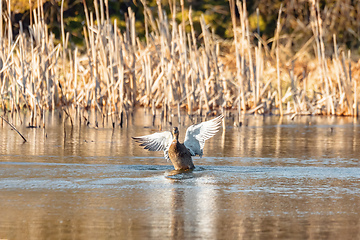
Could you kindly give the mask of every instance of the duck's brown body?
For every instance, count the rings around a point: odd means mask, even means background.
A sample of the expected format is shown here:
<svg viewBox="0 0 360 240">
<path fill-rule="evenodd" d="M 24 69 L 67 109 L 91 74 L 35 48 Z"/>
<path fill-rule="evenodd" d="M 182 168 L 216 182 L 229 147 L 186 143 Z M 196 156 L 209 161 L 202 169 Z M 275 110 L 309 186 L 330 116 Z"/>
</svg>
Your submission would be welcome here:
<svg viewBox="0 0 360 240">
<path fill-rule="evenodd" d="M 169 148 L 169 157 L 176 171 L 177 170 L 183 170 L 194 169 L 195 167 L 192 161 L 191 153 L 187 149 L 184 144 L 179 143 L 175 138 Z"/>
<path fill-rule="evenodd" d="M 184 144 L 182 144 L 178 141 L 178 137 L 179 133 L 177 126 L 176 128 L 175 126 L 172 133 L 174 138 L 170 146 L 168 151 L 169 157 L 174 166 L 175 170 L 183 170 L 194 169 L 195 167 L 192 161 L 192 157 L 191 154 Z"/>
</svg>

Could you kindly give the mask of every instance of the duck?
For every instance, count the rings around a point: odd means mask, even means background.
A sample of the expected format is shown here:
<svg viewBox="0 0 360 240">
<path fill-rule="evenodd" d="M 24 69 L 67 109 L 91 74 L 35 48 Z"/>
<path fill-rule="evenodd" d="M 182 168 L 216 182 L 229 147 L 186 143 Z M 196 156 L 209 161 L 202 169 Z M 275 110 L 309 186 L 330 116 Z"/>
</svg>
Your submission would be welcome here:
<svg viewBox="0 0 360 240">
<path fill-rule="evenodd" d="M 203 156 L 204 142 L 214 136 L 218 131 L 224 117 L 222 114 L 214 119 L 189 126 L 186 131 L 185 138 L 183 143 L 179 143 L 179 131 L 178 127 L 174 127 L 171 132 L 167 131 L 159 132 L 148 135 L 136 137 L 131 137 L 141 146 L 150 151 L 163 151 L 165 159 L 171 162 L 176 170 L 183 170 L 181 171 L 193 170 L 195 167 L 193 163 L 192 157 L 197 155 L 201 157 Z"/>
</svg>

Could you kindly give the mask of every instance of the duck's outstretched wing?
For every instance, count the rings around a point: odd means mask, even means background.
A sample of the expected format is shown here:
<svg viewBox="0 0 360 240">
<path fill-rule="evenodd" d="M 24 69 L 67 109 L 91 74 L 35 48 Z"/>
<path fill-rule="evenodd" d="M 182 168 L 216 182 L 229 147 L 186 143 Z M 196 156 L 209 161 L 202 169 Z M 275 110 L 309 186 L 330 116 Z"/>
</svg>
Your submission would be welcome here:
<svg viewBox="0 0 360 240">
<path fill-rule="evenodd" d="M 211 120 L 194 125 L 191 126 L 187 129 L 184 144 L 188 149 L 193 156 L 198 155 L 201 157 L 203 154 L 203 150 L 206 139 L 207 140 L 215 135 L 221 125 L 222 119 L 225 117 L 221 115 Z"/>
<path fill-rule="evenodd" d="M 173 140 L 172 133 L 168 131 L 164 131 L 166 132 L 153 133 L 153 134 L 137 137 L 132 137 L 136 142 L 140 143 L 140 146 L 144 146 L 144 149 L 148 149 L 150 151 L 164 151 L 164 157 L 168 160 L 169 160 L 168 151 L 172 141 Z"/>
</svg>

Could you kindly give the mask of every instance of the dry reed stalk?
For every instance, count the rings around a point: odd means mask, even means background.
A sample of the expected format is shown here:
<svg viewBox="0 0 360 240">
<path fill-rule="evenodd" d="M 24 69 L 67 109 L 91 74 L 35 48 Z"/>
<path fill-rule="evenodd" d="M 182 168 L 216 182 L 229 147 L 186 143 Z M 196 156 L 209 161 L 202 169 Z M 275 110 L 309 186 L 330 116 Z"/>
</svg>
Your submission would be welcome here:
<svg viewBox="0 0 360 240">
<path fill-rule="evenodd" d="M 242 106 L 240 110 L 239 108 L 239 119 L 240 117 L 240 113 L 241 109 L 246 113 L 246 108 L 245 87 L 245 55 L 245 42 L 246 22 L 246 6 L 244 1 L 242 5 L 239 0 L 237 0 L 236 3 L 240 16 L 241 34 L 239 39 L 237 40 L 241 42 L 236 42 L 236 48 L 241 50 L 236 57 L 239 62 L 239 64 L 237 64 L 237 68 L 239 68 L 237 72 L 237 76 L 239 81 L 240 86 L 239 91 L 240 89 L 239 99 L 241 102 L 239 106 Z M 234 31 L 236 31 L 236 26 L 235 24 L 234 26 Z M 236 19 L 234 16 L 235 20 L 236 25 Z"/>
<path fill-rule="evenodd" d="M 241 57 L 239 52 L 240 46 L 240 41 L 237 30 L 237 23 L 235 11 L 236 9 L 235 0 L 229 0 L 231 15 L 233 28 L 234 36 L 235 55 L 236 63 L 236 68 L 237 72 L 236 77 L 238 81 L 237 102 L 238 100 L 238 111 L 239 119 L 241 114 L 241 110 L 242 108 L 245 112 L 246 111 L 245 106 L 245 98 L 243 84 L 243 79 L 241 62 Z M 238 4 L 238 0 L 237 2 L 237 6 L 240 13 L 242 13 L 241 9 L 239 9 L 239 5 L 241 6 L 241 4 Z"/>
<path fill-rule="evenodd" d="M 127 26 L 128 30 L 130 33 L 131 38 L 128 38 L 129 42 L 130 47 L 131 51 L 131 65 L 130 63 L 131 69 L 135 69 L 136 59 L 136 40 L 135 21 L 135 16 L 129 7 L 129 18 Z M 132 103 L 132 105 L 134 105 L 136 101 L 136 78 L 135 73 L 133 70 L 131 75 L 130 73 L 130 82 L 131 94 L 130 99 Z"/>
<path fill-rule="evenodd" d="M 328 115 L 333 114 L 335 113 L 333 100 L 332 102 L 330 92 L 330 86 L 329 82 L 327 65 L 325 57 L 325 49 L 323 39 L 323 37 L 322 20 L 320 16 L 318 1 L 314 0 L 310 0 L 311 2 L 310 13 L 311 11 L 311 20 L 310 20 L 313 32 L 315 37 L 317 49 L 318 62 L 319 62 L 321 78 L 325 85 L 325 98 L 327 99 L 326 104 L 327 113 Z"/>
<path fill-rule="evenodd" d="M 1 47 L 3 44 L 3 12 L 2 5 L 3 7 L 3 2 L 4 1 L 0 0 L 0 43 Z M 30 12 L 31 14 L 31 10 L 30 8 Z"/>
<path fill-rule="evenodd" d="M 248 19 L 247 16 L 244 17 L 245 21 L 246 36 L 247 46 L 249 63 L 250 81 L 249 86 L 250 84 L 251 88 L 253 97 L 253 107 L 256 107 L 256 87 L 254 70 L 252 56 L 252 49 L 250 40 L 249 25 Z M 245 4 L 244 7 L 246 8 Z M 247 14 L 246 11 L 245 14 Z"/>
<path fill-rule="evenodd" d="M 281 30 L 281 26 L 280 22 L 282 9 L 282 3 L 279 10 L 279 11 L 277 23 L 275 39 L 276 43 L 276 62 L 277 76 L 278 92 L 279 106 L 279 110 L 280 116 L 283 116 L 282 96 L 281 82 L 280 73 L 280 69 L 279 50 L 279 35 Z"/>
<path fill-rule="evenodd" d="M 255 83 L 255 105 L 259 105 L 258 104 L 260 100 L 260 82 L 262 82 L 263 70 L 262 51 L 261 44 L 259 40 L 258 45 L 259 46 L 255 48 L 255 60 L 256 64 Z"/>
<path fill-rule="evenodd" d="M 78 49 L 73 50 L 68 48 L 69 34 L 65 32 L 63 18 L 61 24 L 61 44 L 55 45 L 52 34 L 48 33 L 44 18 L 44 12 L 40 0 L 37 8 L 33 10 L 33 23 L 29 28 L 30 38 L 26 38 L 21 24 L 20 34 L 13 39 L 11 29 L 11 18 L 0 12 L 0 28 L 4 27 L 0 34 L 0 42 L 1 108 L 19 112 L 24 106 L 32 111 L 31 124 L 37 125 L 38 117 L 41 121 L 45 110 L 66 106 L 66 112 L 70 114 L 69 106 L 88 111 L 92 108 L 101 113 L 103 125 L 107 116 L 111 115 L 113 126 L 118 117 L 121 127 L 135 103 L 162 109 L 162 122 L 171 118 L 172 111 L 178 115 L 176 108 L 186 107 L 190 116 L 196 108 L 201 113 L 220 106 L 226 108 L 238 108 L 239 114 L 246 111 L 250 113 L 271 113 L 275 103 L 280 108 L 288 106 L 287 112 L 314 112 L 325 107 L 325 114 L 336 114 L 357 115 L 356 82 L 352 80 L 350 52 L 346 58 L 344 52 L 339 53 L 336 44 L 336 36 L 334 36 L 334 57 L 332 63 L 333 68 L 328 68 L 323 39 L 324 34 L 318 6 L 314 1 L 310 8 L 312 16 L 311 21 L 314 37 L 310 38 L 299 51 L 284 64 L 280 64 L 280 59 L 284 58 L 281 52 L 285 47 L 279 43 L 281 8 L 279 12 L 278 25 L 273 46 L 277 56 L 274 62 L 265 41 L 255 34 L 258 40 L 256 47 L 252 42 L 245 2 L 230 0 L 230 6 L 234 35 L 232 45 L 235 49 L 228 62 L 220 50 L 223 46 L 206 24 L 204 17 L 200 18 L 201 33 L 195 33 L 191 7 L 188 12 L 189 24 L 186 20 L 184 2 L 180 0 L 182 21 L 178 24 L 176 20 L 176 1 L 170 1 L 171 18 L 169 21 L 159 0 L 157 18 L 154 17 L 144 1 L 145 31 L 145 40 L 143 44 L 136 36 L 135 15 L 129 8 L 125 31 L 118 30 L 116 21 L 112 24 L 109 17 L 107 0 L 94 1 L 94 13 L 88 11 L 84 0 L 86 24 L 84 28 L 86 55 L 79 55 Z M 314 38 L 318 62 L 316 70 L 301 70 L 299 75 L 296 68 L 299 58 L 304 56 Z M 281 75 L 290 63 L 293 63 L 288 75 Z M 284 96 L 280 95 L 287 83 L 291 84 Z M 186 33 L 186 23 L 190 28 L 190 32 Z M 318 76 L 320 81 L 314 83 Z M 7 11 L 11 13 L 9 4 Z M 318 87 L 317 91 L 309 91 Z M 277 84 L 271 85 L 277 79 Z M 236 10 L 240 16 L 236 17 Z"/>
<path fill-rule="evenodd" d="M 190 75 L 188 79 L 189 79 L 188 86 L 188 91 L 190 88 L 191 96 L 191 100 L 193 100 L 193 104 L 190 105 L 191 109 L 193 109 L 196 101 L 195 87 L 196 89 L 195 83 L 198 74 L 197 69 L 198 71 L 197 63 L 199 62 L 198 55 L 197 43 L 193 24 L 192 14 L 192 10 L 190 7 L 189 16 L 189 21 L 191 29 L 191 36 L 189 33 L 188 36 L 189 52 L 189 56 L 191 64 L 190 63 L 189 69 L 190 67 L 189 72 Z M 201 107 L 200 108 L 201 102 L 201 100 L 199 103 L 199 110 Z"/>
<path fill-rule="evenodd" d="M 203 66 L 202 71 L 203 69 L 203 74 L 199 73 L 200 79 L 200 86 L 202 91 L 202 95 L 204 102 L 205 107 L 207 112 L 211 111 L 210 110 L 209 102 L 207 93 L 205 85 L 206 84 L 206 80 L 210 78 L 210 73 L 209 75 L 210 67 L 210 60 L 209 58 L 210 54 L 208 32 L 205 25 L 205 20 L 203 14 L 200 19 L 200 22 L 202 30 L 205 48 L 203 53 L 200 59 L 202 59 Z"/>
<path fill-rule="evenodd" d="M 10 43 L 12 43 L 13 35 L 12 37 L 12 32 L 11 17 L 11 1 L 8 1 L 8 30 L 7 28 L 8 32 L 8 47 L 10 48 Z M 9 52 L 10 52 L 10 51 L 7 51 Z M 11 49 L 8 49 L 9 50 Z"/>
<path fill-rule="evenodd" d="M 338 84 L 339 95 L 342 96 L 343 94 L 343 86 L 342 79 L 340 75 L 340 63 L 338 49 L 336 41 L 336 36 L 337 35 L 333 34 L 334 53 L 334 61 L 333 59 L 335 73 Z"/>
<path fill-rule="evenodd" d="M 344 98 L 347 104 L 348 109 L 346 110 L 350 111 L 350 113 L 352 116 L 353 104 L 352 85 L 351 80 L 351 76 L 348 75 L 348 71 L 346 65 L 346 59 L 345 54 L 346 53 L 342 52 L 342 61 L 341 61 L 343 72 L 342 74 L 344 79 L 343 83 L 344 87 Z M 350 69 L 349 71 L 351 71 Z"/>
<path fill-rule="evenodd" d="M 353 114 L 354 118 L 357 118 L 358 114 L 358 106 L 357 91 L 357 82 L 355 81 L 353 81 L 354 97 L 354 107 L 353 105 L 354 110 Z"/>
<path fill-rule="evenodd" d="M 64 77 L 63 81 L 66 82 L 65 77 L 65 69 L 66 57 L 66 53 L 65 48 L 66 50 L 65 41 L 65 36 L 64 21 L 63 16 L 64 8 L 64 0 L 62 0 L 61 3 L 61 30 L 62 46 L 63 44 L 62 51 L 63 49 L 62 54 L 63 62 L 62 60 L 64 73 L 63 77 Z"/>
<path fill-rule="evenodd" d="M 349 106 L 351 113 L 352 116 L 358 115 L 355 113 L 355 109 L 356 101 L 354 101 L 354 94 L 356 97 L 356 90 L 354 90 L 354 81 L 352 81 L 351 63 L 351 52 L 352 51 L 348 50 L 348 56 L 349 78 L 349 88 L 352 88 L 348 90 L 350 91 L 349 95 L 348 95 L 350 99 L 349 100 L 350 103 L 348 104 L 351 106 Z"/>
</svg>

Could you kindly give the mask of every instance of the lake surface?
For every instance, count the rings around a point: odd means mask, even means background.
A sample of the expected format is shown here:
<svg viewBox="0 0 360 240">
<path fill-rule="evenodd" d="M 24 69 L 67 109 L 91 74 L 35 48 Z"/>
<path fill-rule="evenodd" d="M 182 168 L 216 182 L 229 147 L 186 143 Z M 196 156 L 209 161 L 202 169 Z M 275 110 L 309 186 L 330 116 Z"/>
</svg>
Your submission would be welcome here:
<svg viewBox="0 0 360 240">
<path fill-rule="evenodd" d="M 156 117 L 155 127 L 152 126 L 152 117 L 139 108 L 121 129 L 118 125 L 114 130 L 107 119 L 97 129 L 92 119 L 87 127 L 84 122 L 76 122 L 72 128 L 69 119 L 58 113 L 49 113 L 45 118 L 45 128 L 26 128 L 26 117 L 16 117 L 13 121 L 20 132 L 28 139 L 26 143 L 4 122 L 0 127 L 0 239 L 275 239 L 360 239 L 360 165 L 359 161 L 360 125 L 353 118 L 319 117 L 296 117 L 293 121 L 286 117 L 281 119 L 277 117 L 247 116 L 243 118 L 241 127 L 235 127 L 232 117 L 226 118 L 226 130 L 220 129 L 216 136 L 206 142 L 203 157 L 193 158 L 196 169 L 192 172 L 169 177 L 173 166 L 164 159 L 162 152 L 148 152 L 134 143 L 131 137 L 149 134 L 158 130 L 161 121 Z M 181 117 L 180 140 L 184 137 L 186 127 L 192 124 L 187 117 Z M 162 130 L 170 130 L 172 126 L 163 123 Z M 173 126 L 178 126 L 178 117 L 172 119 Z"/>
</svg>

